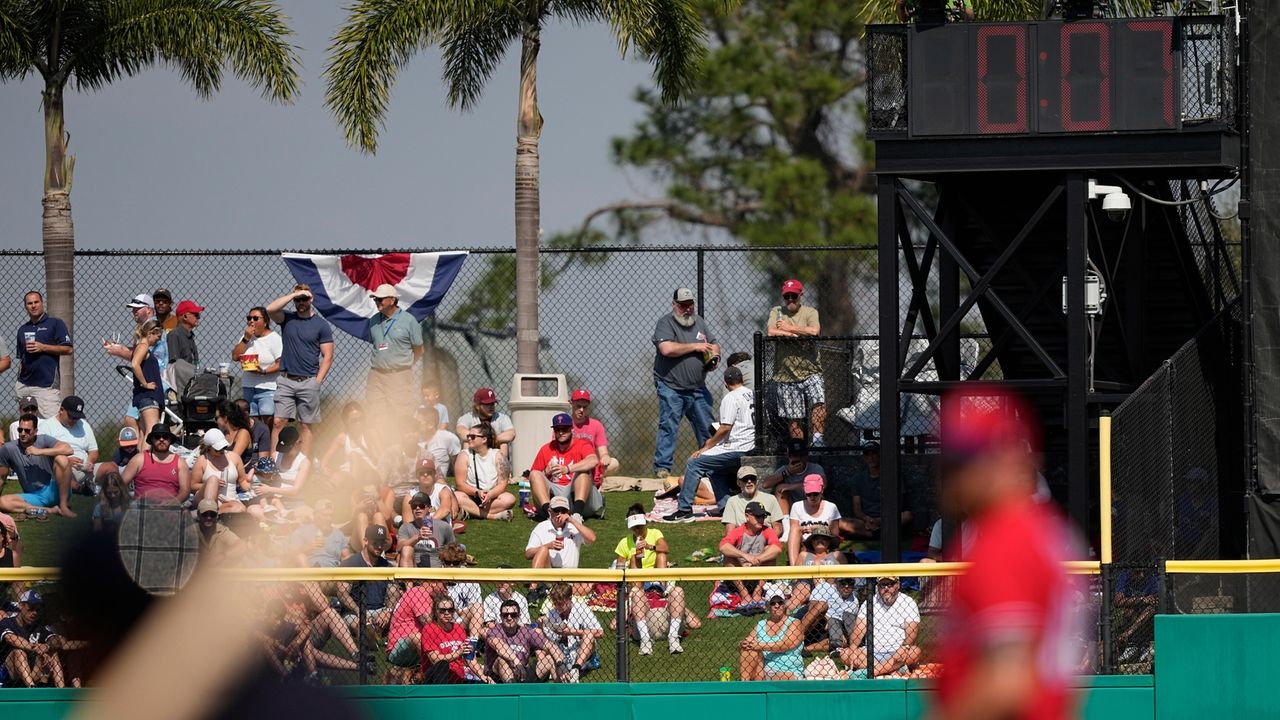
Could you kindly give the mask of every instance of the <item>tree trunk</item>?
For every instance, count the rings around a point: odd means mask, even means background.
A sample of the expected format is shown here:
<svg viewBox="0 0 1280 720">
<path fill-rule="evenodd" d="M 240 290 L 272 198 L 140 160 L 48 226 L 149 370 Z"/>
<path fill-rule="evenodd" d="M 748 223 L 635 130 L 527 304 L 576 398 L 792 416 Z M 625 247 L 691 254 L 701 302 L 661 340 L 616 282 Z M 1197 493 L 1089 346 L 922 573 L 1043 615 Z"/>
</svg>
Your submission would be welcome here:
<svg viewBox="0 0 1280 720">
<path fill-rule="evenodd" d="M 542 121 L 537 102 L 536 75 L 538 54 L 540 46 L 540 28 L 537 19 L 526 20 L 522 41 L 515 177 L 516 293 L 517 372 L 536 374 L 539 370 L 538 352 L 540 339 L 538 318 L 540 214 L 540 192 L 538 144 Z"/>
<path fill-rule="evenodd" d="M 75 159 L 67 155 L 67 137 L 64 130 L 63 102 L 62 87 L 46 87 L 43 100 L 45 127 L 46 163 L 43 198 L 42 233 L 46 285 L 45 290 L 47 314 L 63 319 L 74 341 L 75 334 L 74 311 L 75 292 L 74 285 L 74 228 L 71 210 L 70 195 Z M 62 356 L 60 363 L 61 392 L 64 397 L 75 393 L 74 355 Z"/>
</svg>

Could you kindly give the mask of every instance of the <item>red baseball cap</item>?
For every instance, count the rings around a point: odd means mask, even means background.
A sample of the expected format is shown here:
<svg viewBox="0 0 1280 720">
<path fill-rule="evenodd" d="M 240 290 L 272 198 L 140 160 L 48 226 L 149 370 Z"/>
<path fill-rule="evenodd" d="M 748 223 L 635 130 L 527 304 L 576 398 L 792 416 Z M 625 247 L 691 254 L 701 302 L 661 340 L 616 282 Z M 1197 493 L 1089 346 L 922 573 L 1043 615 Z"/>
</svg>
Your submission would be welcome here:
<svg viewBox="0 0 1280 720">
<path fill-rule="evenodd" d="M 571 397 L 571 401 L 582 401 L 591 402 L 591 396 L 589 391 L 584 388 L 580 388 L 573 391 Z"/>
<path fill-rule="evenodd" d="M 481 388 L 476 390 L 473 396 L 473 402 L 477 404 L 495 404 L 497 401 L 496 393 L 490 388 Z"/>
<path fill-rule="evenodd" d="M 977 384 L 950 391 L 942 397 L 941 436 L 943 457 L 948 462 L 963 463 L 989 452 L 1014 448 L 1032 451 L 1038 450 L 1040 442 L 1035 411 L 1025 398 L 1006 389 L 988 384 Z"/>
<path fill-rule="evenodd" d="M 802 283 L 795 279 L 787 279 L 782 285 L 781 291 L 783 294 L 792 293 L 801 293 L 804 291 L 804 287 Z"/>
<path fill-rule="evenodd" d="M 196 304 L 193 300 L 185 299 L 180 302 L 175 310 L 175 314 L 179 316 L 186 313 L 202 313 L 205 308 Z"/>
</svg>

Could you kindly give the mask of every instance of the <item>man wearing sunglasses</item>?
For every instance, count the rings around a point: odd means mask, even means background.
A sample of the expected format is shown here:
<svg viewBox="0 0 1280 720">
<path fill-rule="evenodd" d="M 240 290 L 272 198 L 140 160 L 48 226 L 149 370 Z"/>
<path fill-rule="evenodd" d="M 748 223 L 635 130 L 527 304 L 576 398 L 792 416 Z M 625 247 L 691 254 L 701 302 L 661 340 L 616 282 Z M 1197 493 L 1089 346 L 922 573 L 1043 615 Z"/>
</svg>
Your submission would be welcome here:
<svg viewBox="0 0 1280 720">
<path fill-rule="evenodd" d="M 18 439 L 0 446 L 0 478 L 5 477 L 13 469 L 24 492 L 0 496 L 0 511 L 11 513 L 25 513 L 41 519 L 51 513 L 75 518 L 67 503 L 71 482 L 71 467 L 69 458 L 73 451 L 70 445 L 47 435 L 37 433 L 38 416 L 27 413 L 19 418 L 17 429 Z"/>
<path fill-rule="evenodd" d="M 824 385 L 816 345 L 813 339 L 821 334 L 818 309 L 801 304 L 805 287 L 799 280 L 789 279 L 782 284 L 782 303 L 772 308 L 767 321 L 766 335 L 776 338 L 772 380 L 775 385 L 778 415 L 787 421 L 789 436 L 804 439 L 807 419 L 813 447 L 822 446 L 826 415 Z"/>
<path fill-rule="evenodd" d="M 921 619 L 917 604 L 911 597 L 900 592 L 900 578 L 896 576 L 884 576 L 877 580 L 875 596 L 867 600 L 875 603 L 873 614 L 874 668 L 869 674 L 875 676 L 899 673 L 920 662 L 921 650 L 916 641 Z M 855 669 L 868 669 L 867 649 L 864 640 L 867 627 L 867 607 L 865 601 L 859 607 L 854 626 L 849 637 L 849 645 L 840 652 L 848 667 Z"/>
<path fill-rule="evenodd" d="M 548 505 L 549 518 L 537 524 L 531 532 L 524 555 L 531 561 L 534 568 L 578 568 L 581 545 L 595 543 L 596 534 L 586 526 L 581 517 L 570 514 L 569 500 L 561 495 L 551 498 Z"/>
<path fill-rule="evenodd" d="M 224 565 L 240 557 L 246 549 L 241 539 L 229 528 L 219 523 L 219 503 L 215 500 L 206 498 L 201 500 L 197 505 L 200 561 L 207 564 Z"/>
<path fill-rule="evenodd" d="M 564 665 L 565 656 L 560 647 L 549 641 L 543 633 L 521 622 L 521 608 L 514 598 L 502 601 L 498 612 L 499 622 L 485 633 L 484 641 L 489 651 L 485 653 L 485 669 L 488 675 L 503 683 L 545 682 Z M 559 681 L 565 682 L 565 673 L 559 673 Z"/>
</svg>

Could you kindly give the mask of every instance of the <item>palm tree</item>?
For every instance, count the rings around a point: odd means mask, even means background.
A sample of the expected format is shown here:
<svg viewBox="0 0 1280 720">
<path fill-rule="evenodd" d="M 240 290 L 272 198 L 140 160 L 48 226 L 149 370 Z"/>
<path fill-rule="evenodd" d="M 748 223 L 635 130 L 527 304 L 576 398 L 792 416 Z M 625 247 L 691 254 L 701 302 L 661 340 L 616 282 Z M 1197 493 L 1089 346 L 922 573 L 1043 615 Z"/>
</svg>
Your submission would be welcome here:
<svg viewBox="0 0 1280 720">
<path fill-rule="evenodd" d="M 517 118 L 515 184 L 517 372 L 538 372 L 538 257 L 540 200 L 538 142 L 543 122 L 537 104 L 537 63 L 542 29 L 553 18 L 578 23 L 597 21 L 607 23 L 624 56 L 631 48 L 654 65 L 655 80 L 667 100 L 673 101 L 690 87 L 705 51 L 705 34 L 697 10 L 699 0 L 357 0 L 331 44 L 328 68 L 326 102 L 344 128 L 347 143 L 374 154 L 396 74 L 417 50 L 437 44 L 442 48 L 448 105 L 465 111 L 473 107 L 508 47 L 518 41 L 520 46 L 519 108 Z"/>
<path fill-rule="evenodd" d="M 69 83 L 82 90 L 99 90 L 118 78 L 130 76 L 160 63 L 178 69 L 200 97 L 207 97 L 220 88 L 224 64 L 238 77 L 261 89 L 265 98 L 290 103 L 296 95 L 299 61 L 294 47 L 284 41 L 292 33 L 280 11 L 268 0 L 0 0 L 0 81 L 19 80 L 37 72 L 43 80 L 42 105 L 45 129 L 45 159 L 42 230 L 48 312 L 63 319 L 74 333 L 74 233 L 70 197 L 75 161 L 68 153 L 69 136 L 64 126 L 64 93 Z M 65 395 L 75 391 L 73 359 L 67 355 L 61 362 L 62 391 Z"/>
</svg>

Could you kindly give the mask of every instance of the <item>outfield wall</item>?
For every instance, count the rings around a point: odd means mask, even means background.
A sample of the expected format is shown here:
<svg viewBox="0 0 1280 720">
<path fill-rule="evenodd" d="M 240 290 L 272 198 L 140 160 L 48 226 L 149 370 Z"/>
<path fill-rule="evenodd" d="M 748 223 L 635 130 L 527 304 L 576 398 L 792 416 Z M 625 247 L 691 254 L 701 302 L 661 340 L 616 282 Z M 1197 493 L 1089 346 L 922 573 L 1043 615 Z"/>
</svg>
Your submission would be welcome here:
<svg viewBox="0 0 1280 720">
<path fill-rule="evenodd" d="M 799 717 L 855 717 L 861 720 L 912 720 L 921 716 L 934 686 L 931 680 L 855 680 L 740 683 L 591 683 L 572 685 L 438 686 L 364 686 L 347 688 L 348 695 L 372 717 L 503 717 L 512 720 L 544 720 L 572 708 L 573 716 L 627 720 L 703 720 L 707 717 L 751 717 L 766 720 L 792 720 Z M 1083 700 L 1082 717 L 1091 720 L 1122 718 L 1126 720 L 1197 718 L 1275 717 L 1280 715 L 1280 699 L 1271 696 L 1275 638 L 1280 637 L 1280 614 L 1158 616 L 1156 620 L 1156 660 L 1154 676 L 1094 676 L 1078 678 L 1077 686 Z M 7 720 L 59 720 L 67 715 L 71 703 L 83 697 L 82 690 L 0 689 L 0 718 Z"/>
</svg>

